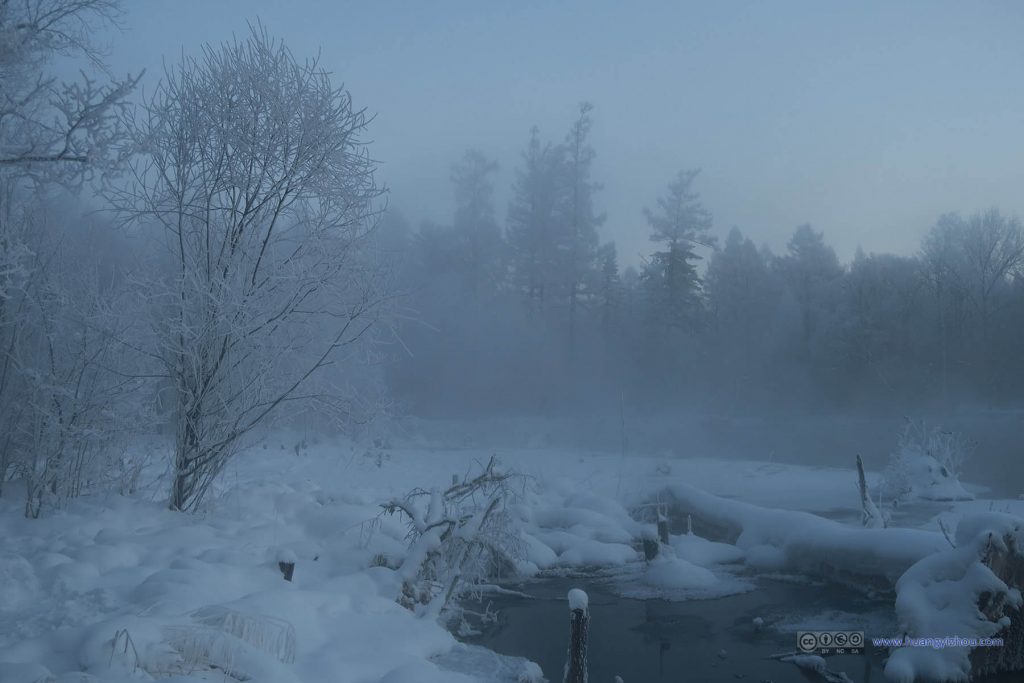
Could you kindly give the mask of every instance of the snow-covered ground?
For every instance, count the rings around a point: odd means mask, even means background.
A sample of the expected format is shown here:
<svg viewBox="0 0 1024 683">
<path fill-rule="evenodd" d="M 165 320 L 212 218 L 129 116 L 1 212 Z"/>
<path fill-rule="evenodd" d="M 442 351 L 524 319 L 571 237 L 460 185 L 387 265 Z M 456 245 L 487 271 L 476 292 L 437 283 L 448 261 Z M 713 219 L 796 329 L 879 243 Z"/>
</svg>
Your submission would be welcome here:
<svg viewBox="0 0 1024 683">
<path fill-rule="evenodd" d="M 433 620 L 415 616 L 394 601 L 400 587 L 394 567 L 405 555 L 407 528 L 395 517 L 379 517 L 379 505 L 416 487 L 446 486 L 495 454 L 488 449 L 436 450 L 421 447 L 369 448 L 336 439 L 296 448 L 297 436 L 279 433 L 241 455 L 221 478 L 216 495 L 202 514 L 188 515 L 166 511 L 157 483 L 135 497 L 83 498 L 38 520 L 25 520 L 18 500 L 0 498 L 0 681 L 47 681 L 207 680 L 389 682 L 540 680 L 537 666 L 463 645 Z M 634 578 L 622 591 L 637 596 L 710 597 L 751 588 L 729 568 L 744 559 L 744 549 L 684 535 L 672 536 L 671 549 L 649 565 L 642 564 L 635 541 L 652 531 L 628 513 L 660 491 L 687 486 L 750 503 L 857 520 L 859 501 L 854 469 L 812 468 L 769 462 L 651 457 L 543 449 L 497 451 L 503 465 L 529 476 L 515 510 L 523 533 L 519 572 L 618 565 Z M 278 561 L 295 560 L 294 581 L 283 581 Z"/>
</svg>

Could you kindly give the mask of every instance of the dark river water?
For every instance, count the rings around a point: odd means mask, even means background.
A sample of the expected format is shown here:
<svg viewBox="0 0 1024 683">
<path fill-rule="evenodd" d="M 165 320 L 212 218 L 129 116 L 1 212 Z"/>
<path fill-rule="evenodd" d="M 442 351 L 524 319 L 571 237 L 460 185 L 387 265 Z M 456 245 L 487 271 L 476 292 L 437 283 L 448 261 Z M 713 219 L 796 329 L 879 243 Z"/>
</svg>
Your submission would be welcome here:
<svg viewBox="0 0 1024 683">
<path fill-rule="evenodd" d="M 863 629 L 870 635 L 888 635 L 893 627 L 887 625 L 892 602 L 868 599 L 861 594 L 836 587 L 767 579 L 758 580 L 758 590 L 717 599 L 676 602 L 654 599 L 640 600 L 617 597 L 604 579 L 552 578 L 516 587 L 532 597 L 488 596 L 493 608 L 499 610 L 499 620 L 482 635 L 468 640 L 504 654 L 523 656 L 538 663 L 549 680 L 561 683 L 566 656 L 569 616 L 566 594 L 573 586 L 586 590 L 590 596 L 589 675 L 590 683 L 612 683 L 617 674 L 627 683 L 745 681 L 783 683 L 808 681 L 794 665 L 769 659 L 771 655 L 796 650 L 796 629 L 813 627 Z M 829 669 L 844 672 L 855 682 L 883 681 L 881 657 L 876 653 L 829 657 Z M 758 617 L 765 625 L 754 625 Z"/>
<path fill-rule="evenodd" d="M 613 683 L 616 674 L 626 683 L 709 683 L 742 681 L 756 683 L 806 683 L 810 680 L 795 665 L 771 659 L 771 655 L 796 651 L 796 630 L 827 629 L 864 630 L 868 642 L 864 654 L 827 657 L 829 671 L 845 673 L 855 683 L 884 683 L 883 653 L 870 649 L 870 638 L 893 635 L 895 628 L 892 612 L 892 597 L 869 598 L 858 592 L 831 585 L 758 577 L 756 590 L 717 599 L 672 602 L 656 599 L 630 599 L 616 596 L 606 577 L 546 578 L 513 587 L 529 596 L 493 595 L 484 598 L 500 613 L 496 623 L 489 626 L 483 634 L 466 640 L 503 654 L 525 657 L 539 664 L 548 680 L 557 683 L 562 681 L 568 642 L 569 613 L 566 595 L 570 588 L 583 588 L 590 595 L 590 622 L 588 654 L 589 683 Z M 1023 679 L 1018 674 L 981 680 L 976 683 L 1019 683 Z M 754 625 L 759 617 L 764 625 Z"/>
</svg>

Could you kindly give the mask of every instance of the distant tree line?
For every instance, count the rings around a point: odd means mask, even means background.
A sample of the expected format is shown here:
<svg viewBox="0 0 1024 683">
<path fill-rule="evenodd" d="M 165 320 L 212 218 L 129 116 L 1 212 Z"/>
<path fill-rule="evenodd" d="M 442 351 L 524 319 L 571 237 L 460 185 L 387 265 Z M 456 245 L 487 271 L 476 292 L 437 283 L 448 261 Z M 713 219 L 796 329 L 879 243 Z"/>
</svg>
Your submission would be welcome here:
<svg viewBox="0 0 1024 683">
<path fill-rule="evenodd" d="M 615 243 L 601 241 L 600 185 L 592 178 L 591 106 L 584 104 L 561 143 L 545 141 L 534 127 L 517 168 L 510 203 L 503 217 L 493 198 L 496 163 L 471 150 L 452 167 L 455 212 L 450 224 L 413 227 L 398 213 L 386 217 L 383 240 L 399 264 L 400 289 L 406 291 L 407 323 L 399 330 L 403 346 L 387 369 L 389 387 L 402 409 L 422 415 L 576 412 L 625 401 L 636 409 L 655 410 L 686 404 L 712 411 L 769 410 L 782 407 L 899 409 L 925 405 L 1017 405 L 1024 396 L 1024 235 L 1019 220 L 993 209 L 965 216 L 954 212 L 939 217 L 913 256 L 858 252 L 851 263 L 842 264 L 821 233 L 808 225 L 797 226 L 782 255 L 756 244 L 735 227 L 718 240 L 710 213 L 699 200 L 697 170 L 680 170 L 650 208 L 642 210 L 655 251 L 638 267 L 620 268 Z"/>
</svg>

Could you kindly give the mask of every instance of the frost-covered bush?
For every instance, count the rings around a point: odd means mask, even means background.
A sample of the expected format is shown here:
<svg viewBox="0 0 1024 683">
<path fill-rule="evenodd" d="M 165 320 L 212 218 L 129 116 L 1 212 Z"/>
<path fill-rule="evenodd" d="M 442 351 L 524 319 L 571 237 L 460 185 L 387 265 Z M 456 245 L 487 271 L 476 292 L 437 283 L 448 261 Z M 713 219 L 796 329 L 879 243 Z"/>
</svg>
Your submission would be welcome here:
<svg viewBox="0 0 1024 683">
<path fill-rule="evenodd" d="M 899 438 L 896 450 L 892 454 L 883 475 L 881 490 L 883 498 L 895 504 L 914 499 L 943 500 L 965 500 L 975 497 L 960 484 L 959 475 L 963 465 L 973 452 L 973 445 L 962 435 L 955 432 L 945 431 L 921 421 L 908 421 Z"/>
<path fill-rule="evenodd" d="M 523 476 L 498 469 L 496 458 L 492 457 L 477 475 L 455 479 L 448 489 L 416 489 L 383 505 L 384 514 L 399 514 L 408 522 L 409 550 L 398 571 L 402 582 L 398 603 L 418 613 L 438 617 L 447 609 L 454 599 L 469 592 L 482 581 L 514 566 L 521 555 L 520 536 L 508 507 L 518 496 L 514 483 Z"/>
</svg>

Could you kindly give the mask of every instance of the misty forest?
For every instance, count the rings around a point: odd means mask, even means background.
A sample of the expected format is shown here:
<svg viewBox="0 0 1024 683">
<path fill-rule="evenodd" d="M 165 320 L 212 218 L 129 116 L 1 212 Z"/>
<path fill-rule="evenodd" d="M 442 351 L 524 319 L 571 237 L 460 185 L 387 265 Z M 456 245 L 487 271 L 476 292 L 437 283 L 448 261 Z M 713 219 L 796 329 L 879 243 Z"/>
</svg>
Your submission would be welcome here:
<svg viewBox="0 0 1024 683">
<path fill-rule="evenodd" d="M 737 124 L 725 103 L 684 92 L 704 82 L 679 67 L 680 110 L 611 96 L 650 61 L 682 59 L 641 42 L 620 45 L 606 87 L 559 63 L 502 80 L 510 64 L 473 65 L 454 36 L 474 25 L 504 55 L 503 24 L 574 16 L 578 2 L 509 9 L 439 5 L 430 17 L 391 3 L 351 11 L 354 22 L 380 20 L 337 42 L 312 25 L 321 9 L 296 10 L 305 35 L 276 7 L 210 11 L 186 1 L 179 12 L 114 0 L 0 0 L 0 683 L 175 681 L 414 683 L 645 681 L 1007 682 L 1024 675 L 1024 225 L 1019 217 L 1020 129 L 996 146 L 1012 150 L 1017 176 L 949 191 L 948 168 L 910 157 L 927 198 L 820 170 L 838 165 L 813 126 L 791 129 L 819 169 L 780 181 L 784 164 L 752 164 L 731 184 L 726 165 L 759 109 Z M 438 31 L 437 54 L 458 53 L 452 69 L 508 103 L 483 109 L 484 93 L 426 103 L 367 86 L 356 67 L 393 58 L 411 81 L 453 93 L 462 87 L 409 37 Z M 666 22 L 685 19 L 751 65 L 758 60 L 714 22 L 734 23 L 748 10 L 651 4 Z M 575 37 L 537 27 L 538 50 L 632 28 L 636 15 L 599 4 Z M 856 107 L 826 143 L 855 147 L 856 118 L 888 116 L 880 85 L 878 109 Z M 809 48 L 789 47 L 776 15 L 756 38 L 813 63 Z M 844 203 L 823 214 L 812 176 L 843 187 Z M 858 8 L 855 46 L 872 42 L 877 8 Z M 998 11 L 943 8 L 950 23 L 963 11 L 987 31 L 1000 22 Z M 698 108 L 709 117 L 659 138 L 651 111 L 673 126 Z M 336 57 L 376 41 L 388 47 L 364 63 Z M 927 139 L 928 119 L 908 123 L 907 139 Z M 763 93 L 752 74 L 728 87 Z M 999 174 L 963 164 L 963 177 Z M 961 117 L 942 131 L 968 131 Z M 780 2 L 780 16 L 805 11 Z"/>
</svg>

